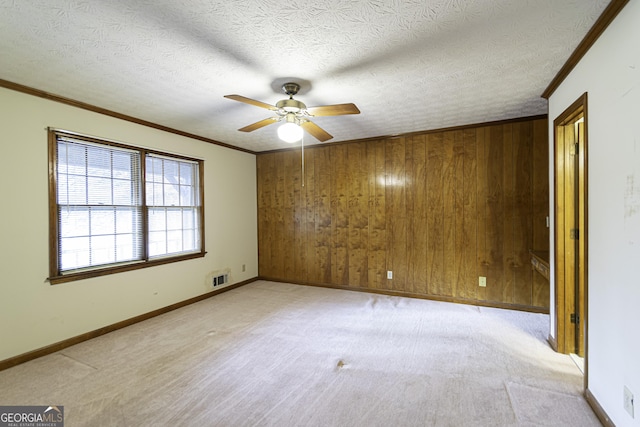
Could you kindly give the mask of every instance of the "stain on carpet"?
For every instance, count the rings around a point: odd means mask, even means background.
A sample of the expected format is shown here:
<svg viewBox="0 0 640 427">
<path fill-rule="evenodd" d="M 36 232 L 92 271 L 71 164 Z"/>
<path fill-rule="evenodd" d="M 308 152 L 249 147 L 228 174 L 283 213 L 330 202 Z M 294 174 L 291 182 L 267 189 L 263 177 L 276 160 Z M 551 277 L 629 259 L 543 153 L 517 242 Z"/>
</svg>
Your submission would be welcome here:
<svg viewBox="0 0 640 427">
<path fill-rule="evenodd" d="M 587 427 L 592 426 L 597 427 L 602 426 L 584 398 L 577 396 L 517 383 L 507 382 L 506 387 L 513 409 L 518 421 L 526 425 L 547 426 L 574 426 Z M 553 413 L 553 419 L 549 415 Z"/>
</svg>

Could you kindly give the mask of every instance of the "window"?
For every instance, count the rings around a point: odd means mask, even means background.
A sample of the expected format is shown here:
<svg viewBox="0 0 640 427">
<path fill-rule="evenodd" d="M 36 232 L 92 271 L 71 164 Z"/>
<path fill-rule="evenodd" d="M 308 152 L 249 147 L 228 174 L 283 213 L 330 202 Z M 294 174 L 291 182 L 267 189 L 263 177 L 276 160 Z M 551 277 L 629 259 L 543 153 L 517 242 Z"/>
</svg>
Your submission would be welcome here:
<svg viewBox="0 0 640 427">
<path fill-rule="evenodd" d="M 147 155 L 146 160 L 146 198 L 147 202 L 149 235 L 148 250 L 150 257 L 155 257 L 198 250 L 200 238 L 198 231 L 199 217 L 199 198 L 197 173 L 199 164 L 192 162 L 182 161 L 170 158 Z"/>
<path fill-rule="evenodd" d="M 202 161 L 101 140 L 58 130 L 49 130 L 50 172 L 50 278 L 51 283 L 58 283 L 186 259 L 204 256 L 202 207 Z"/>
</svg>

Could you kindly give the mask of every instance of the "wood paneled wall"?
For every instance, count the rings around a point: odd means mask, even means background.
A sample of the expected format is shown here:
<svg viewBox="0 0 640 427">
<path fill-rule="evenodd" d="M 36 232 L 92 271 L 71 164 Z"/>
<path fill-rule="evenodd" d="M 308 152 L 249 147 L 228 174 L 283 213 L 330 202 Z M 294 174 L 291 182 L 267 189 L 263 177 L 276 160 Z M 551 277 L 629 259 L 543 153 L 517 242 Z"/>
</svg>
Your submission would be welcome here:
<svg viewBox="0 0 640 427">
<path fill-rule="evenodd" d="M 261 278 L 302 283 L 375 290 L 455 301 L 538 309 L 549 309 L 549 284 L 534 277 L 530 262 L 529 249 L 548 250 L 548 148 L 547 119 L 532 119 L 377 140 L 306 148 L 303 186 L 300 149 L 257 155 L 259 243 L 259 273 Z M 478 276 L 487 277 L 487 287 L 478 287 Z M 393 279 L 387 279 L 387 271 L 393 271 Z"/>
</svg>

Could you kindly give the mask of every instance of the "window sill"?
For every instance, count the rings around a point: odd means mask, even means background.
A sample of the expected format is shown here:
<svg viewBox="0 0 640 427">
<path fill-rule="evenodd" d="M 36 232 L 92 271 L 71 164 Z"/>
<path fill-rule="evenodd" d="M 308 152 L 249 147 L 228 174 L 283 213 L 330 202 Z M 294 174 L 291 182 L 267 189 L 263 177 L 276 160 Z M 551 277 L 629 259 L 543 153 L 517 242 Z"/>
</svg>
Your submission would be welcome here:
<svg viewBox="0 0 640 427">
<path fill-rule="evenodd" d="M 102 268 L 94 269 L 54 276 L 47 278 L 51 285 L 55 285 L 80 280 L 107 275 L 128 271 L 136 270 L 165 264 L 204 257 L 206 254 L 205 250 L 200 252 L 192 253 L 182 255 L 162 258 L 158 258 L 146 261 Z"/>
</svg>

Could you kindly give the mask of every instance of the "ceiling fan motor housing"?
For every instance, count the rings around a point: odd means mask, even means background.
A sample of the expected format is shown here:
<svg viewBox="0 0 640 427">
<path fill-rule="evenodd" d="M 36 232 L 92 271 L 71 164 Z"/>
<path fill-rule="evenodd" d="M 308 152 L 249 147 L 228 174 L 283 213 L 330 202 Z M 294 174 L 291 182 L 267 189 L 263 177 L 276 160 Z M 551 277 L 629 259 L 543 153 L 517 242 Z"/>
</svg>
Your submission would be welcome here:
<svg viewBox="0 0 640 427">
<path fill-rule="evenodd" d="M 276 102 L 276 108 L 283 110 L 286 112 L 291 112 L 296 113 L 306 109 L 306 105 L 298 100 L 290 99 L 287 99 Z"/>
</svg>

